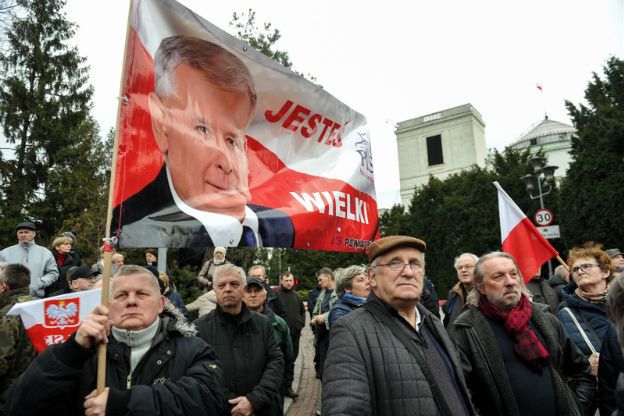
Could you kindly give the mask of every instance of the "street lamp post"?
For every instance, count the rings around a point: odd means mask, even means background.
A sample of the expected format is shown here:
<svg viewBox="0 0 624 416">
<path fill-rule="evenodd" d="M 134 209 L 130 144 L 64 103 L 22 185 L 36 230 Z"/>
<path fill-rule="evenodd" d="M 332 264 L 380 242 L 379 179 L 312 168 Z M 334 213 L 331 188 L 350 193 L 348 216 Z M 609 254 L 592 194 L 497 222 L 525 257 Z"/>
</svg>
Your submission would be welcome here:
<svg viewBox="0 0 624 416">
<path fill-rule="evenodd" d="M 528 160 L 528 164 L 533 168 L 533 174 L 528 174 L 520 178 L 524 183 L 531 199 L 539 199 L 541 208 L 544 208 L 543 196 L 550 194 L 554 188 L 554 184 L 555 180 L 554 175 L 554 171 L 559 167 L 551 165 L 546 165 L 546 158 L 539 156 L 534 156 Z M 548 261 L 549 279 L 552 275 L 552 267 L 549 259 Z M 535 188 L 534 183 L 537 182 L 537 195 L 532 194 Z"/>
</svg>

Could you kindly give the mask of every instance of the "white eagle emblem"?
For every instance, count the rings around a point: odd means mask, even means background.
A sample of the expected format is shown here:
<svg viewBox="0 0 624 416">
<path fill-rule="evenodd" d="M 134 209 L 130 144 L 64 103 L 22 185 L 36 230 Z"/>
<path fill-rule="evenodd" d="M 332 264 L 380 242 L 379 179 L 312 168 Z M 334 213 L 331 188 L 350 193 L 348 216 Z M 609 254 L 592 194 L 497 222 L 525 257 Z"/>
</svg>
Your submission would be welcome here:
<svg viewBox="0 0 624 416">
<path fill-rule="evenodd" d="M 71 302 L 65 305 L 59 304 L 52 304 L 48 306 L 45 312 L 51 323 L 61 328 L 62 329 L 66 326 L 70 325 L 75 324 L 76 316 L 78 311 L 78 307 L 76 303 Z"/>
</svg>

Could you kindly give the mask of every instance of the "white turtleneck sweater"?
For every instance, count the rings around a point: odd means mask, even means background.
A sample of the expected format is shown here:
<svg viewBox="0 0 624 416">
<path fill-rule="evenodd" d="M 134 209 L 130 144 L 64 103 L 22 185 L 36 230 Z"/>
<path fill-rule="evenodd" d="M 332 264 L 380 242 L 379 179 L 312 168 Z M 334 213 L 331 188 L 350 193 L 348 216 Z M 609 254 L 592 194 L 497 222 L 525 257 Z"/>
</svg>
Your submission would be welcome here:
<svg viewBox="0 0 624 416">
<path fill-rule="evenodd" d="M 128 345 L 131 349 L 130 366 L 131 364 L 131 373 L 132 373 L 144 354 L 148 351 L 157 332 L 160 324 L 160 317 L 157 317 L 154 323 L 144 329 L 135 331 L 131 330 L 126 330 L 113 327 L 112 332 L 113 337 L 119 342 Z"/>
</svg>

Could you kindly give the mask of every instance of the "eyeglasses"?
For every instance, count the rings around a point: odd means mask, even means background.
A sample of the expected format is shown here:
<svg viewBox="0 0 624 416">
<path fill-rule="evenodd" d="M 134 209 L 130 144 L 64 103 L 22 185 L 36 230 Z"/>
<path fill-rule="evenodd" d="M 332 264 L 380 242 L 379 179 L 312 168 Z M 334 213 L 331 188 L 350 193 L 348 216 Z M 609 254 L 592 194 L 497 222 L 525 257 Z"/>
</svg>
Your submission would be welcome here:
<svg viewBox="0 0 624 416">
<path fill-rule="evenodd" d="M 408 264 L 413 272 L 419 272 L 424 270 L 424 265 L 419 262 L 415 261 L 411 261 L 408 263 L 404 263 L 398 260 L 395 260 L 385 264 L 379 264 L 374 267 L 387 266 L 393 271 L 403 271 Z"/>
<path fill-rule="evenodd" d="M 599 265 L 598 264 L 588 263 L 584 263 L 586 264 L 581 264 L 577 266 L 575 266 L 571 268 L 571 272 L 572 274 L 576 274 L 581 270 L 585 272 L 587 272 L 593 267 L 599 267 Z"/>
<path fill-rule="evenodd" d="M 468 270 L 472 269 L 476 266 L 472 265 L 460 265 L 456 268 L 458 271 L 461 270 L 465 269 Z"/>
</svg>

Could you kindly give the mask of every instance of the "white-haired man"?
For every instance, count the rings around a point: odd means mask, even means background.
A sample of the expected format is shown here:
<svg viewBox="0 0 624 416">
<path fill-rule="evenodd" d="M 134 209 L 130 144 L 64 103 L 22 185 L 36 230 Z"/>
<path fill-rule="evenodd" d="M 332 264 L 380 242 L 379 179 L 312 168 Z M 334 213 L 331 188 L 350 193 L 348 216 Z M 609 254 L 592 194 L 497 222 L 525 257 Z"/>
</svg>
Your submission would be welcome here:
<svg viewBox="0 0 624 416">
<path fill-rule="evenodd" d="M 475 254 L 469 253 L 462 253 L 454 259 L 454 266 L 458 278 L 458 282 L 449 292 L 445 306 L 444 326 L 447 327 L 463 312 L 466 298 L 472 287 L 474 268 L 478 258 Z"/>
<path fill-rule="evenodd" d="M 271 321 L 266 317 L 250 310 L 243 302 L 246 284 L 246 277 L 243 269 L 231 264 L 218 266 L 213 276 L 214 289 L 217 299 L 217 308 L 195 322 L 200 336 L 214 347 L 222 365 L 225 380 L 226 398 L 229 402 L 231 415 L 250 416 L 275 415 L 279 410 L 278 394 L 281 387 L 284 368 L 284 359 L 274 335 Z"/>
<path fill-rule="evenodd" d="M 214 352 L 206 342 L 195 336 L 196 332 L 173 308 L 166 308 L 156 277 L 146 269 L 139 266 L 123 266 L 112 281 L 109 307 L 99 305 L 82 322 L 76 333 L 63 343 L 51 346 L 39 355 L 16 382 L 9 403 L 9 415 L 40 415 L 44 414 L 65 415 L 101 415 L 110 414 L 179 415 L 183 414 L 204 415 L 221 414 L 224 408 L 223 376 Z M 107 343 L 106 388 L 100 395 L 96 391 L 97 344 Z"/>
</svg>

